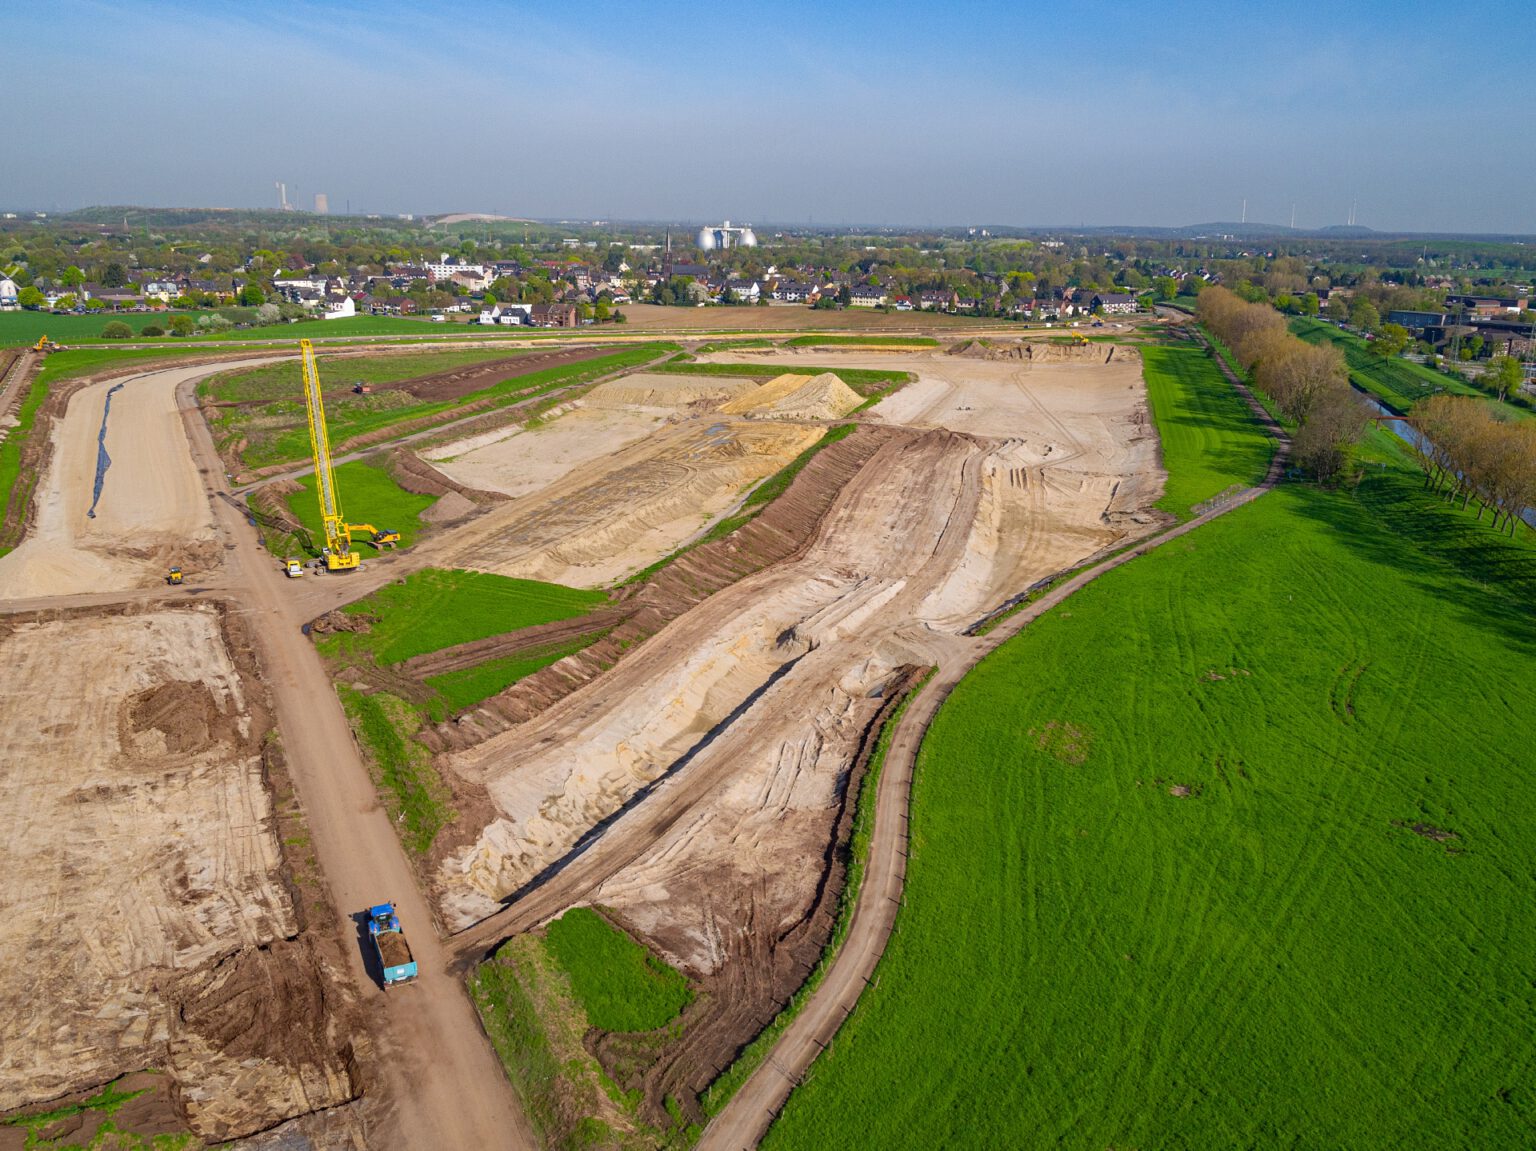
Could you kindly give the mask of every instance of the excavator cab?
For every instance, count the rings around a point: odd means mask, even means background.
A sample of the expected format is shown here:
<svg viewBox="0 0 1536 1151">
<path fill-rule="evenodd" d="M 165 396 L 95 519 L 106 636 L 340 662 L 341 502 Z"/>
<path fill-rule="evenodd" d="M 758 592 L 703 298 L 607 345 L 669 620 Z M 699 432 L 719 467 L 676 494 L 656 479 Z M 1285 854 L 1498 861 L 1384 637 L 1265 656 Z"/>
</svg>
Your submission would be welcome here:
<svg viewBox="0 0 1536 1151">
<path fill-rule="evenodd" d="M 184 577 L 182 569 L 178 566 L 171 566 L 165 581 L 172 586 L 184 584 Z"/>
</svg>

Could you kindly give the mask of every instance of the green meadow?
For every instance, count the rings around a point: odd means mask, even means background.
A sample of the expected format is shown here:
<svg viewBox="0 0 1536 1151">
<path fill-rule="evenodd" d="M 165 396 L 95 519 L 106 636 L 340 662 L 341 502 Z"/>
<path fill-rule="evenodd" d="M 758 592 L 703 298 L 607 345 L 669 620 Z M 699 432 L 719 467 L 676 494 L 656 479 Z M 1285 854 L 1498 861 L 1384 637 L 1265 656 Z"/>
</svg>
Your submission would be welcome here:
<svg viewBox="0 0 1536 1151">
<path fill-rule="evenodd" d="M 959 685 L 931 727 L 918 759 L 905 906 L 873 985 L 773 1127 L 765 1147 L 1509 1147 L 1530 1145 L 1536 1117 L 1536 803 L 1529 748 L 1536 739 L 1536 553 L 1528 531 L 1511 541 L 1429 494 L 1396 441 L 1374 432 L 1356 490 L 1289 485 L 1099 579 L 1002 646 Z"/>
</svg>

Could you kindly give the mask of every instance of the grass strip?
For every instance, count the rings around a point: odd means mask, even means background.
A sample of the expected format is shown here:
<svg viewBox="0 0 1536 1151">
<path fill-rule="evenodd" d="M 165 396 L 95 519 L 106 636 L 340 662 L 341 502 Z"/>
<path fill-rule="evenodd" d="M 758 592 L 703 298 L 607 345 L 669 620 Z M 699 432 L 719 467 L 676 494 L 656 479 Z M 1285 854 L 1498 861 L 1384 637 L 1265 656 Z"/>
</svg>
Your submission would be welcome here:
<svg viewBox="0 0 1536 1151">
<path fill-rule="evenodd" d="M 1224 376 L 1215 360 L 1202 347 L 1185 346 L 1150 346 L 1143 349 L 1143 371 L 1150 406 L 1158 431 L 1167 478 L 1164 493 L 1155 506 L 1183 521 L 1192 517 L 1195 506 L 1236 485 L 1246 487 L 1259 483 L 1267 472 L 1275 443 L 1254 417 L 1250 408 Z"/>
<path fill-rule="evenodd" d="M 782 366 L 740 363 L 734 364 L 697 363 L 681 361 L 670 361 L 654 366 L 650 371 L 673 374 L 739 377 L 767 380 L 786 373 L 812 375 L 830 372 L 862 395 L 868 396 L 873 391 L 911 382 L 915 377 L 911 372 L 877 369 L 854 369 L 841 367 L 807 366 L 796 364 Z"/>
<path fill-rule="evenodd" d="M 693 1000 L 694 994 L 685 977 L 594 910 L 584 907 L 570 909 L 546 928 L 545 944 L 551 955 L 569 977 L 574 994 L 583 1007 L 590 1025 L 606 1032 L 642 1032 L 655 1030 L 672 1021 Z"/>
<path fill-rule="evenodd" d="M 434 769 L 430 751 L 412 738 L 422 725 L 422 714 L 409 703 L 385 692 L 366 693 L 340 683 L 335 686 L 355 734 L 364 750 L 388 810 L 407 849 L 419 857 L 429 851 L 437 833 L 454 818 L 447 788 Z"/>
</svg>

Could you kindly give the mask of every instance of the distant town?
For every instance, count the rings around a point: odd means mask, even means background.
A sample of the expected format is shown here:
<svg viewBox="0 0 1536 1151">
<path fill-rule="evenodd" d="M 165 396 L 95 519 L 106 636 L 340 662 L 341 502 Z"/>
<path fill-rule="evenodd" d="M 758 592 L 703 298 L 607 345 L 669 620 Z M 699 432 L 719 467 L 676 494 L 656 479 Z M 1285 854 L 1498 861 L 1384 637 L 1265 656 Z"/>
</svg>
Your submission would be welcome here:
<svg viewBox="0 0 1536 1151">
<path fill-rule="evenodd" d="M 1132 313 L 1160 302 L 1191 302 L 1207 285 L 1218 284 L 1292 314 L 1330 319 L 1383 341 L 1383 349 L 1464 365 L 1473 374 L 1493 356 L 1533 356 L 1531 290 L 1536 254 L 1522 243 L 1447 239 L 1438 242 L 1366 235 L 1241 236 L 1212 229 L 1211 235 L 1171 238 L 1093 233 L 1004 235 L 977 228 L 912 233 L 793 230 L 767 232 L 729 223 L 673 228 L 605 223 L 573 227 L 458 216 L 446 223 L 268 212 L 93 209 L 65 215 L 6 213 L 0 224 L 0 309 L 143 319 L 130 335 L 178 334 L 301 320 L 383 316 L 491 326 L 562 328 L 626 321 L 624 307 L 639 303 L 701 307 L 790 307 L 939 313 L 1044 325 Z"/>
</svg>

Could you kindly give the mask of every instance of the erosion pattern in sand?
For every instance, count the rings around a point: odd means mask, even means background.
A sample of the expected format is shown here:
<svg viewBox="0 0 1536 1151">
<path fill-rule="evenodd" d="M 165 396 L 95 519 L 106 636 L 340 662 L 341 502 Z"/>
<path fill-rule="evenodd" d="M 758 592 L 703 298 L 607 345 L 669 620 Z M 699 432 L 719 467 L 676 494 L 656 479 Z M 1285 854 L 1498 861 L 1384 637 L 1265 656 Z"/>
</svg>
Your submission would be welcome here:
<svg viewBox="0 0 1536 1151">
<path fill-rule="evenodd" d="M 823 427 L 705 415 L 662 427 L 616 452 L 567 467 L 563 475 L 522 498 L 511 500 L 452 534 L 417 550 L 437 566 L 458 567 L 587 587 L 605 586 L 669 554 L 734 506 L 750 487 L 775 473 L 824 434 Z M 493 445 L 514 468 L 521 452 L 532 470 L 543 449 L 542 429 Z M 559 456 L 570 438 L 552 441 Z M 555 427 L 574 416 L 585 418 L 584 411 L 560 417 Z"/>
<path fill-rule="evenodd" d="M 913 429 L 878 451 L 844 490 L 807 554 L 720 592 L 668 626 L 635 656 L 533 720 L 446 760 L 447 768 L 484 784 L 500 813 L 467 848 L 445 860 L 436 879 L 446 916 L 459 926 L 483 915 L 567 853 L 581 836 L 662 776 L 664 789 L 710 780 L 699 800 L 652 849 L 603 885 L 595 900 L 616 908 L 676 962 L 699 974 L 717 970 L 738 932 L 769 933 L 802 917 L 814 894 L 842 780 L 877 693 L 900 664 L 935 662 L 954 649 L 965 626 L 1028 584 L 1151 525 L 1139 511 L 1160 494 L 1155 443 L 1145 430 L 1145 398 L 1136 359 L 1042 371 L 1040 367 L 887 355 L 875 362 L 918 372 L 919 382 L 874 410 L 884 421 Z"/>
<path fill-rule="evenodd" d="M 218 1137 L 241 1133 L 350 1097 L 343 1069 L 322 1058 L 306 1071 L 269 1056 L 262 1043 L 301 1046 L 295 1035 L 264 1036 L 245 1014 L 277 1018 L 284 1010 L 249 1001 L 254 990 L 298 1004 L 313 996 L 314 1026 L 325 1028 L 319 985 L 303 947 L 282 942 L 298 933 L 294 908 L 280 876 L 281 861 L 246 688 L 223 642 L 217 610 L 205 605 L 117 616 L 83 614 L 45 622 L 19 619 L 0 624 L 0 802 L 0 870 L 5 876 L 6 925 L 0 994 L 9 1028 L 0 1049 L 0 1110 L 50 1099 L 142 1067 L 165 1068 L 178 1085 L 184 1113 L 198 1133 Z"/>
<path fill-rule="evenodd" d="M 10 599 L 148 587 L 164 577 L 167 565 L 178 562 L 191 576 L 217 563 L 212 513 L 190 453 L 174 393 L 180 383 L 209 374 L 214 369 L 203 365 L 85 386 L 70 398 L 65 416 L 54 432 L 54 451 L 37 492 L 37 518 L 32 532 L 14 551 L 0 558 L 0 584 Z M 104 445 L 110 458 L 94 518 L 89 517 L 107 392 L 121 381 L 123 388 L 113 394 Z M 253 359 L 219 365 L 222 370 L 267 362 Z"/>
<path fill-rule="evenodd" d="M 751 382 L 731 379 L 705 380 L 678 375 L 638 373 L 598 385 L 580 400 L 558 407 L 532 428 L 517 426 L 495 430 L 444 445 L 425 455 L 439 470 L 464 486 L 520 497 L 536 491 L 577 470 L 588 468 L 657 430 L 665 422 L 707 413 L 735 396 L 754 390 Z"/>
</svg>

